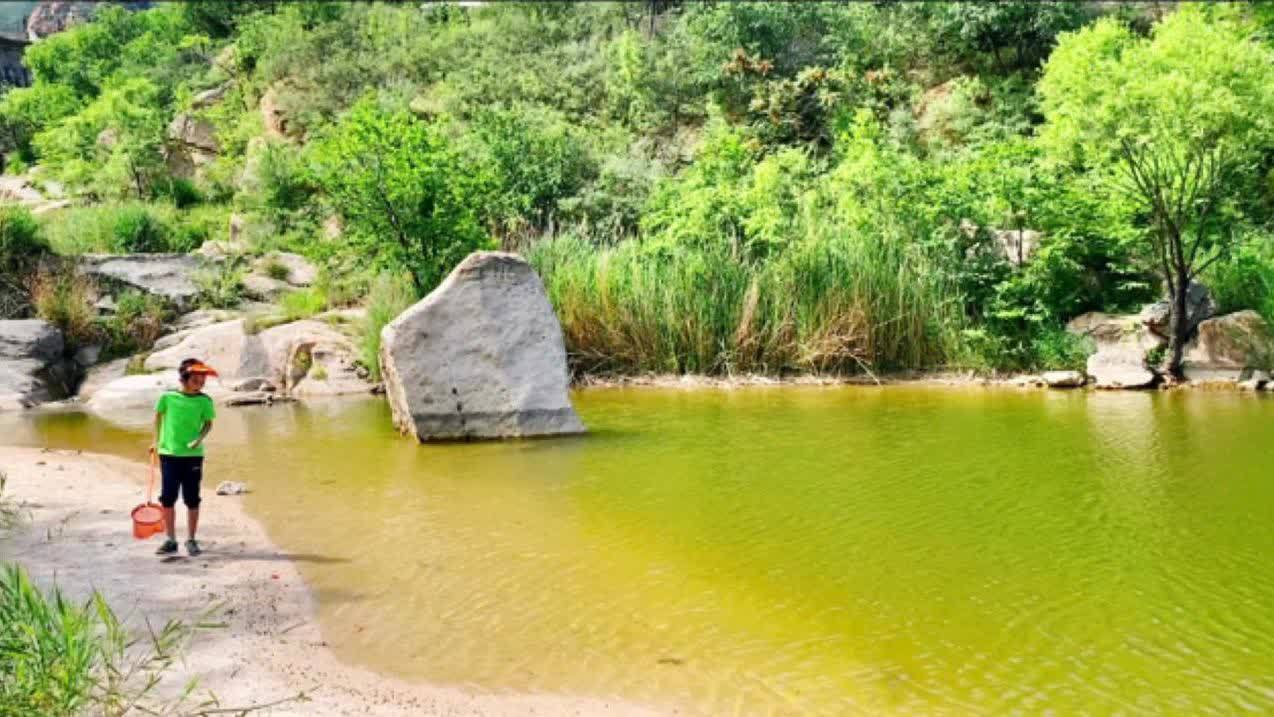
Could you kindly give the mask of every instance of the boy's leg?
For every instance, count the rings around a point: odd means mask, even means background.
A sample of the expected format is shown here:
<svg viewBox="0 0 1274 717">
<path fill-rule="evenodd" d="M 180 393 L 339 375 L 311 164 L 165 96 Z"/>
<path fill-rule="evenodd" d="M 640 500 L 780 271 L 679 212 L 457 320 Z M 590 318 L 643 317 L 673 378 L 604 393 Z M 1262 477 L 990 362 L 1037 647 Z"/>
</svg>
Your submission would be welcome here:
<svg viewBox="0 0 1274 717">
<path fill-rule="evenodd" d="M 176 541 L 175 520 L 175 507 L 181 482 L 180 477 L 180 467 L 168 456 L 160 456 L 161 480 L 161 492 L 159 497 L 168 540 Z"/>
<path fill-rule="evenodd" d="M 182 492 L 184 502 L 188 509 L 188 540 L 194 541 L 196 538 L 201 500 L 200 490 L 202 477 L 203 458 L 191 458 L 189 468 L 182 482 Z"/>
</svg>

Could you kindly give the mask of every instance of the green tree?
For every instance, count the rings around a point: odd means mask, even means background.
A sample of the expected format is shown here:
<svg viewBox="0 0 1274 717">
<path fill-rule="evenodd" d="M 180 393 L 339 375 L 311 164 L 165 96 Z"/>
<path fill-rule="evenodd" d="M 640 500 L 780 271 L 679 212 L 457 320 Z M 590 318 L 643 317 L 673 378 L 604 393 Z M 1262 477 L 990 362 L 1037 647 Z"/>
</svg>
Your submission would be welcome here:
<svg viewBox="0 0 1274 717">
<path fill-rule="evenodd" d="M 1110 187 L 1138 201 L 1147 223 L 1147 251 L 1166 287 L 1173 307 L 1164 371 L 1179 378 L 1182 353 L 1192 328 L 1186 315 L 1186 294 L 1189 283 L 1228 252 L 1243 199 L 1265 175 L 1267 158 L 1274 143 L 1274 92 L 1274 52 L 1258 41 L 1253 27 L 1237 7 L 1185 5 L 1156 25 L 1150 38 L 1138 38 L 1126 27 L 1108 19 L 1063 39 L 1048 62 L 1039 86 L 1046 122 L 1040 134 L 1041 143 L 1054 158 L 1104 174 Z"/>
<path fill-rule="evenodd" d="M 361 99 L 313 150 L 319 185 L 344 220 L 350 249 L 369 259 L 374 267 L 393 271 L 410 270 L 418 294 L 429 292 L 467 253 L 490 245 L 471 206 L 478 189 L 470 171 L 440 131 L 405 111 L 386 111 L 372 97 Z"/>
<path fill-rule="evenodd" d="M 145 78 L 134 78 L 110 87 L 78 113 L 66 118 L 36 136 L 34 144 L 44 164 L 56 175 L 74 187 L 100 196 L 119 197 L 131 195 L 141 198 L 150 197 L 158 179 L 166 175 L 164 148 L 166 126 L 163 111 L 158 105 L 158 88 Z"/>
</svg>

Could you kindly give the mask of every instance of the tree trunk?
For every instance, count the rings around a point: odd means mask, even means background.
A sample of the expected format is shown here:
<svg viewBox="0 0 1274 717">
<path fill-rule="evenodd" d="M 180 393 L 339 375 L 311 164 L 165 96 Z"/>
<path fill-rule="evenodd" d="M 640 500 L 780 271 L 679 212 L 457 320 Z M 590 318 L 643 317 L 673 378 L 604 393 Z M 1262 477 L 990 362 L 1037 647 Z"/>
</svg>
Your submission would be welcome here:
<svg viewBox="0 0 1274 717">
<path fill-rule="evenodd" d="M 1173 381 L 1184 379 L 1181 367 L 1185 345 L 1189 339 L 1190 327 L 1189 317 L 1187 313 L 1187 302 L 1189 283 L 1189 276 L 1178 267 L 1175 281 L 1172 286 L 1171 307 L 1169 326 L 1169 341 L 1162 370 Z"/>
</svg>

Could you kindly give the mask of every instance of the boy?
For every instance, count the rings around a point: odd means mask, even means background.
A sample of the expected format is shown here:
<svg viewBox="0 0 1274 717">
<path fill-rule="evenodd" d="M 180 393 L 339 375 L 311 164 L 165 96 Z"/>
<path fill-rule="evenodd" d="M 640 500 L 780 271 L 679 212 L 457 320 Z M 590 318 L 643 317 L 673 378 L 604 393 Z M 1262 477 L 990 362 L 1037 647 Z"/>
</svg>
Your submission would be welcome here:
<svg viewBox="0 0 1274 717">
<path fill-rule="evenodd" d="M 186 545 L 189 556 L 198 556 L 202 551 L 196 539 L 200 501 L 200 489 L 204 452 L 202 443 L 212 428 L 215 411 L 213 400 L 201 391 L 208 375 L 217 376 L 216 371 L 197 359 L 186 359 L 179 365 L 180 391 L 165 392 L 157 401 L 155 421 L 155 441 L 150 450 L 158 453 L 161 466 L 162 486 L 160 498 L 168 539 L 156 552 L 160 555 L 174 555 L 178 550 L 175 527 L 175 506 L 179 491 L 188 510 L 188 538 Z"/>
</svg>

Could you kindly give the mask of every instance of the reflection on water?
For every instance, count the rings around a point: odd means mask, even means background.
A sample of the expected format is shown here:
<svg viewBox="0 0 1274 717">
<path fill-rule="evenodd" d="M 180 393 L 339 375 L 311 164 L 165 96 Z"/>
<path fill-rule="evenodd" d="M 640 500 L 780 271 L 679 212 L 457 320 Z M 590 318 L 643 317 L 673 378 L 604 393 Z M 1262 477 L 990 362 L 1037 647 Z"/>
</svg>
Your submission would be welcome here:
<svg viewBox="0 0 1274 717">
<path fill-rule="evenodd" d="M 383 403 L 359 401 L 225 410 L 210 441 L 209 480 L 245 480 L 255 487 L 247 503 L 285 549 L 312 557 L 299 566 L 317 591 L 326 638 L 345 658 L 401 675 L 492 690 L 570 691 L 673 705 L 691 713 L 781 714 L 1039 712 L 1226 714 L 1274 710 L 1274 566 L 1267 557 L 1273 536 L 1274 474 L 1266 465 L 1274 429 L 1274 400 L 1221 394 L 1075 393 L 891 388 L 754 388 L 734 391 L 593 390 L 575 396 L 591 436 L 551 441 L 418 447 L 393 435 Z M 73 413 L 0 418 L 4 441 L 141 455 L 148 437 Z M 215 539 L 215 502 L 207 516 L 209 539 Z"/>
</svg>

